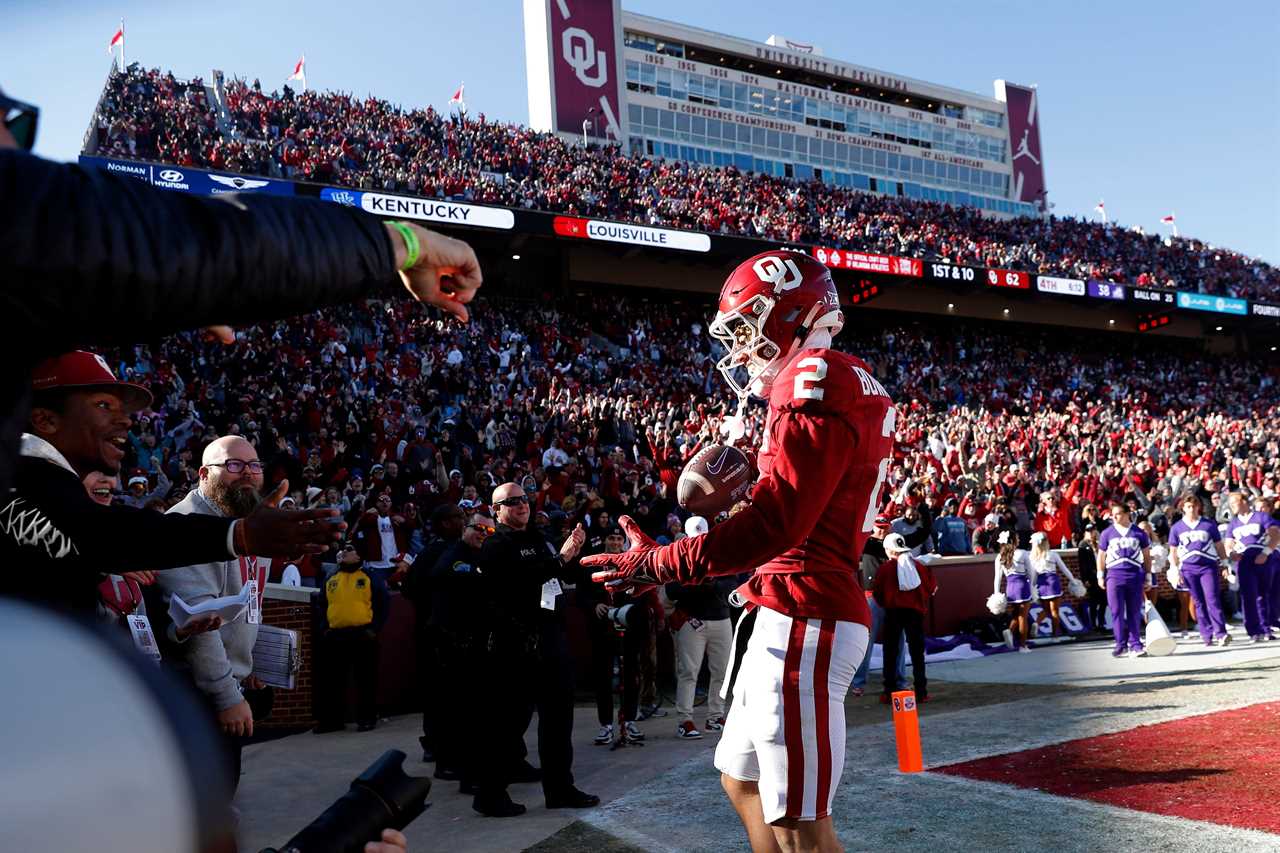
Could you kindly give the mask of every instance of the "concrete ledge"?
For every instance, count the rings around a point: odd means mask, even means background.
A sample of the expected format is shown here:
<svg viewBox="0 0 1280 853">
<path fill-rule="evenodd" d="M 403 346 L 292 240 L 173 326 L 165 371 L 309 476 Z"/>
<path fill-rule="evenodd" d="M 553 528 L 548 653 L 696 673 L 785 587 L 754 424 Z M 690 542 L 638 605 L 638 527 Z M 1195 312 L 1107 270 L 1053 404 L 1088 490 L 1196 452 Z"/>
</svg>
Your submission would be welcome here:
<svg viewBox="0 0 1280 853">
<path fill-rule="evenodd" d="M 276 583 L 267 583 L 264 592 L 264 598 L 271 599 L 307 603 L 311 601 L 313 595 L 319 591 L 315 588 L 297 587 Z"/>
</svg>

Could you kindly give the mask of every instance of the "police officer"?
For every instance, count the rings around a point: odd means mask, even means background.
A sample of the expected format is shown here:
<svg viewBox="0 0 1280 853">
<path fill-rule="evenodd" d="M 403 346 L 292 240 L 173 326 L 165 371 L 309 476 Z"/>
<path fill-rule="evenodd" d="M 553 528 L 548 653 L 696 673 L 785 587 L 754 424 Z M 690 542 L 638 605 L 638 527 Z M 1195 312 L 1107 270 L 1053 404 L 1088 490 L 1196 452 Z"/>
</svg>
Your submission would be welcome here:
<svg viewBox="0 0 1280 853">
<path fill-rule="evenodd" d="M 442 657 L 432 625 L 434 582 L 433 569 L 443 553 L 460 540 L 467 515 L 457 504 L 442 504 L 433 511 L 430 518 L 431 538 L 415 560 L 405 585 L 405 594 L 413 603 L 415 610 L 415 640 L 420 689 L 424 711 L 420 741 L 424 762 L 436 762 L 434 777 L 444 780 L 455 780 L 459 777 L 449 763 L 437 760 L 439 733 L 446 731 L 435 713 L 439 708 L 440 690 L 436 689 L 442 683 L 439 668 Z"/>
<path fill-rule="evenodd" d="M 477 512 L 467 519 L 459 539 L 449 543 L 429 570 L 432 592 L 429 612 L 420 616 L 429 623 L 436 663 L 433 682 L 426 685 L 426 708 L 424 712 L 445 736 L 438 738 L 435 745 L 436 778 L 450 780 L 462 779 L 462 793 L 476 793 L 476 772 L 470 766 L 464 743 L 457 736 L 469 728 L 463 697 L 475 697 L 484 686 L 477 683 L 475 673 L 482 667 L 481 650 L 485 634 L 480 628 L 485 623 L 477 618 L 485 606 L 483 582 L 477 569 L 484 541 L 495 532 L 495 521 L 485 512 Z M 456 505 L 449 506 L 462 512 Z"/>
<path fill-rule="evenodd" d="M 576 789 L 572 775 L 573 671 L 564 628 L 564 599 L 560 580 L 575 578 L 574 562 L 585 541 L 585 530 L 578 524 L 557 551 L 530 522 L 529 498 L 517 483 L 506 483 L 495 489 L 492 500 L 498 524 L 496 531 L 482 545 L 479 568 L 485 583 L 489 626 L 483 681 L 491 695 L 480 695 L 481 710 L 493 719 L 479 729 L 479 789 L 472 808 L 488 816 L 514 816 L 524 813 L 525 806 L 512 802 L 505 789 L 515 771 L 522 768 L 523 736 L 536 706 L 539 718 L 539 751 L 546 808 L 578 808 L 598 805 L 599 798 Z"/>
</svg>

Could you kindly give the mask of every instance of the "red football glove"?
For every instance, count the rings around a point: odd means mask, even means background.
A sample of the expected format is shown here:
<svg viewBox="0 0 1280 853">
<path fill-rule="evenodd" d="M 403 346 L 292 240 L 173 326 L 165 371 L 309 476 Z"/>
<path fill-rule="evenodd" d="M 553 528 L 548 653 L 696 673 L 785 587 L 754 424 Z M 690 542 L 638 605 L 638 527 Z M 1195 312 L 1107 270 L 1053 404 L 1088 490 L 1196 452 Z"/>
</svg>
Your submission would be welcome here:
<svg viewBox="0 0 1280 853">
<path fill-rule="evenodd" d="M 632 544 L 629 550 L 620 554 L 600 554 L 583 557 L 580 562 L 586 569 L 599 568 L 591 575 L 594 582 L 603 584 L 612 592 L 622 592 L 631 596 L 637 596 L 675 578 L 664 578 L 657 565 L 657 543 L 640 529 L 629 516 L 624 515 L 619 518 L 619 523 L 624 533 Z"/>
</svg>

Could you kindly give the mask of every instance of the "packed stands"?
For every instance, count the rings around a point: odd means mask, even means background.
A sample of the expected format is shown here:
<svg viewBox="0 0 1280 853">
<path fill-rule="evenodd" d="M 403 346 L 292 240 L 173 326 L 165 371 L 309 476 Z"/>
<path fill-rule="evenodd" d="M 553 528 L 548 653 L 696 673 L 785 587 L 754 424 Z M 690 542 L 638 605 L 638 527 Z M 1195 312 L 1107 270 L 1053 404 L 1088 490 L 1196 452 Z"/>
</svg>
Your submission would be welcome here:
<svg viewBox="0 0 1280 853">
<path fill-rule="evenodd" d="M 1280 271 L 1266 263 L 1192 238 L 1165 238 L 1105 224 L 1064 217 L 993 219 L 973 209 L 878 195 L 828 185 L 626 154 L 616 146 L 586 148 L 517 125 L 443 115 L 431 108 L 409 111 L 380 99 L 333 92 L 264 92 L 259 84 L 233 80 L 224 87 L 229 133 L 221 128 L 201 80 L 182 82 L 159 70 L 136 69 L 111 75 L 94 123 L 97 153 L 353 187 L 449 198 L 905 256 L 1036 273 L 1119 282 L 1280 302 Z"/>
</svg>

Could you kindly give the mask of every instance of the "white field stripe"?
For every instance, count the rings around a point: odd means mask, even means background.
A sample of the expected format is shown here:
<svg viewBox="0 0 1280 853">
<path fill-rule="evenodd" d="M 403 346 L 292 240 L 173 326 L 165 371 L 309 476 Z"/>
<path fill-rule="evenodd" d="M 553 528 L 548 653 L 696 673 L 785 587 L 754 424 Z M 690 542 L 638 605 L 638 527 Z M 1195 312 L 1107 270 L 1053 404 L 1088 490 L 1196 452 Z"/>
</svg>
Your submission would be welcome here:
<svg viewBox="0 0 1280 853">
<path fill-rule="evenodd" d="M 809 816 L 815 815 L 818 778 L 818 748 L 816 732 L 816 711 L 814 701 L 815 664 L 821 620 L 809 619 L 806 624 L 799 666 L 799 695 L 800 721 L 804 761 L 803 786 L 800 815 Z M 788 802 L 788 811 L 794 809 L 794 804 Z M 788 798 L 794 792 L 788 791 Z"/>
<path fill-rule="evenodd" d="M 583 822 L 650 853 L 680 853 L 684 848 L 673 846 L 667 842 L 622 822 L 606 812 L 596 811 L 583 816 Z M 665 821 L 650 824 L 657 831 L 673 829 Z M 671 838 L 671 832 L 664 833 L 667 838 Z"/>
</svg>

